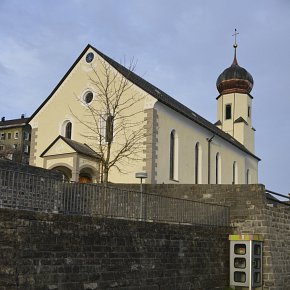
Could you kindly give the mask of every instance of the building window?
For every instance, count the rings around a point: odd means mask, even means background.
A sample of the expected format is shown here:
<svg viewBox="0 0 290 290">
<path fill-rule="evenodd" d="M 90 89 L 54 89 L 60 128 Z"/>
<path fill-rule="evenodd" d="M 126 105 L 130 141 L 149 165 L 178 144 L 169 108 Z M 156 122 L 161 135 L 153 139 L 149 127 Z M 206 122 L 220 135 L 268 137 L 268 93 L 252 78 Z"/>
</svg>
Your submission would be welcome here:
<svg viewBox="0 0 290 290">
<path fill-rule="evenodd" d="M 84 103 L 87 105 L 89 105 L 93 100 L 94 96 L 92 92 L 90 91 L 88 91 L 84 94 L 83 99 Z"/>
<path fill-rule="evenodd" d="M 116 133 L 114 130 L 116 126 L 116 122 L 115 117 L 109 114 L 101 114 L 99 120 L 99 125 L 98 132 L 101 143 L 104 144 L 105 142 L 110 143 L 112 143 L 114 139 L 114 137 Z"/>
<path fill-rule="evenodd" d="M 232 118 L 232 109 L 231 104 L 227 104 L 225 110 L 225 119 L 227 120 Z"/>
<path fill-rule="evenodd" d="M 216 184 L 220 184 L 221 182 L 221 168 L 220 153 L 217 153 L 216 156 L 216 165 L 215 169 L 216 175 Z"/>
<path fill-rule="evenodd" d="M 0 140 L 5 140 L 6 134 L 5 133 L 1 133 L 0 136 Z"/>
<path fill-rule="evenodd" d="M 248 106 L 248 116 L 250 119 L 251 115 L 251 108 L 252 107 Z"/>
<path fill-rule="evenodd" d="M 246 174 L 246 184 L 251 184 L 251 178 L 250 169 L 247 169 Z"/>
<path fill-rule="evenodd" d="M 238 184 L 238 170 L 237 163 L 235 160 L 233 163 L 233 177 L 232 184 Z"/>
<path fill-rule="evenodd" d="M 113 141 L 114 129 L 114 117 L 112 115 L 108 115 L 106 121 L 106 133 L 105 138 L 106 142 L 111 143 Z"/>
<path fill-rule="evenodd" d="M 10 139 L 12 138 L 12 134 L 10 133 L 8 133 L 7 138 Z"/>
<path fill-rule="evenodd" d="M 29 141 L 30 134 L 28 132 L 24 131 L 24 140 Z"/>
<path fill-rule="evenodd" d="M 201 148 L 199 142 L 197 142 L 195 146 L 195 184 L 197 184 L 201 183 Z"/>
<path fill-rule="evenodd" d="M 14 139 L 18 139 L 19 137 L 19 132 L 15 132 L 14 135 Z"/>
<path fill-rule="evenodd" d="M 89 52 L 86 56 L 86 61 L 87 63 L 91 63 L 92 62 L 94 58 L 94 54 L 91 52 Z"/>
<path fill-rule="evenodd" d="M 15 149 L 16 150 L 18 146 L 17 144 L 13 144 L 13 149 Z"/>
<path fill-rule="evenodd" d="M 71 122 L 67 122 L 66 126 L 65 127 L 65 137 L 69 139 L 71 139 L 72 133 L 72 124 Z"/>
<path fill-rule="evenodd" d="M 28 145 L 24 145 L 24 152 L 28 154 L 29 152 L 29 146 Z"/>
<path fill-rule="evenodd" d="M 170 170 L 169 177 L 172 181 L 174 179 L 174 175 L 175 159 L 175 130 L 172 130 L 170 134 Z"/>
<path fill-rule="evenodd" d="M 4 145 L 0 145 L 0 151 L 2 151 L 6 148 L 5 147 Z"/>
</svg>

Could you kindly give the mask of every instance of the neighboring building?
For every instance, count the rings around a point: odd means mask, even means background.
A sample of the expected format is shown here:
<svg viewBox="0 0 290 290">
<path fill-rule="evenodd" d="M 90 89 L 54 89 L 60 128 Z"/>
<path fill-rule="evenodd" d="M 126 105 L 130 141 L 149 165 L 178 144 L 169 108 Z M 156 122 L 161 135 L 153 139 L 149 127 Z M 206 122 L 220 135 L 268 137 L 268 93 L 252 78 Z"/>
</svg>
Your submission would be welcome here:
<svg viewBox="0 0 290 290">
<path fill-rule="evenodd" d="M 5 120 L 5 117 L 2 117 L 0 123 L 0 158 L 7 159 L 25 164 L 29 163 L 31 128 L 29 124 L 28 125 L 29 118 L 25 118 L 22 114 L 20 119 Z"/>
<path fill-rule="evenodd" d="M 241 184 L 258 182 L 258 163 L 260 159 L 254 153 L 254 130 L 252 126 L 252 98 L 250 94 L 253 84 L 253 80 L 250 74 L 238 65 L 236 59 L 236 46 L 233 64 L 220 75 L 217 82 L 217 86 L 220 94 L 217 98 L 218 106 L 218 122 L 214 125 L 161 90 L 102 53 L 89 44 L 52 92 L 31 117 L 32 139 L 30 158 L 30 164 L 49 169 L 58 169 L 74 182 L 84 179 L 99 181 L 100 170 L 97 142 L 101 143 L 105 140 L 92 140 L 94 136 L 86 137 L 87 125 L 94 122 L 93 118 L 100 118 L 101 130 L 108 131 L 108 127 L 103 129 L 104 120 L 98 116 L 89 114 L 90 108 L 99 109 L 101 96 L 98 86 L 89 80 L 101 73 L 102 63 L 107 63 L 112 71 L 118 73 L 115 82 L 121 82 L 122 78 L 126 78 L 132 85 L 129 90 L 125 92 L 125 100 L 129 100 L 131 96 L 140 95 L 139 102 L 127 108 L 124 114 L 131 116 L 132 124 L 140 124 L 140 130 L 146 129 L 140 147 L 140 157 L 133 162 L 124 162 L 117 168 L 112 170 L 109 177 L 110 182 L 131 183 L 139 182 L 135 177 L 136 172 L 145 171 L 149 174 L 146 183 L 153 183 Z M 116 154 L 119 144 L 126 136 L 114 141 L 112 152 Z M 107 117 L 105 124 L 109 125 Z M 128 135 L 131 132 L 128 126 Z M 135 112 L 141 112 L 138 116 Z M 120 173 L 120 169 L 126 173 Z"/>
</svg>

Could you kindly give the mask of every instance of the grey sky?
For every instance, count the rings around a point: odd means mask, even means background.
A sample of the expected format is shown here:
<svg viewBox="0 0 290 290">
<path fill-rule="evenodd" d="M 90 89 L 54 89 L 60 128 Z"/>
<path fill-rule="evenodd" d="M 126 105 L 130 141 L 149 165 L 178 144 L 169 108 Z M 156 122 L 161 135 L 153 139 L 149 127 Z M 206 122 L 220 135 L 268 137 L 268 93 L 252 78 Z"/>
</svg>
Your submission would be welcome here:
<svg viewBox="0 0 290 290">
<path fill-rule="evenodd" d="M 133 57 L 138 60 L 136 72 L 152 83 L 212 122 L 216 121 L 216 98 L 218 94 L 215 85 L 218 75 L 231 64 L 233 57 L 233 36 L 234 28 L 238 28 L 238 62 L 251 73 L 254 79 L 253 98 L 253 125 L 256 129 L 256 153 L 261 159 L 259 176 L 260 182 L 265 184 L 267 188 L 284 193 L 290 192 L 290 155 L 287 151 L 290 147 L 290 95 L 290 59 L 288 51 L 290 44 L 290 0 L 245 0 L 241 1 L 225 0 L 95 0 L 52 0 L 48 1 L 32 0 L 0 0 L 0 115 L 8 118 L 18 118 L 23 112 L 29 117 L 50 93 L 88 43 L 118 61 L 125 58 L 129 60 Z"/>
</svg>

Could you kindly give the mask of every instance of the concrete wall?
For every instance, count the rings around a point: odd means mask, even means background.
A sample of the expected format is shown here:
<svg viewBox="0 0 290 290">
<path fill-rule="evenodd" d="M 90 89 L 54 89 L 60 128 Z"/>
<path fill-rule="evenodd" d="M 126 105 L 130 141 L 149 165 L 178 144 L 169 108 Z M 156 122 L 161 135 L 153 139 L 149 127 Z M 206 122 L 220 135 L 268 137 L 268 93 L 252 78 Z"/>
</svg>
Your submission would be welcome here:
<svg viewBox="0 0 290 290">
<path fill-rule="evenodd" d="M 224 289 L 228 281 L 229 261 L 228 257 L 229 245 L 227 239 L 230 229 L 228 228 L 189 226 L 127 221 L 123 220 L 57 215 L 6 209 L 0 209 L 0 290 L 48 289 L 71 290 L 94 289 L 148 290 L 193 289 L 197 290 L 212 289 Z"/>
</svg>

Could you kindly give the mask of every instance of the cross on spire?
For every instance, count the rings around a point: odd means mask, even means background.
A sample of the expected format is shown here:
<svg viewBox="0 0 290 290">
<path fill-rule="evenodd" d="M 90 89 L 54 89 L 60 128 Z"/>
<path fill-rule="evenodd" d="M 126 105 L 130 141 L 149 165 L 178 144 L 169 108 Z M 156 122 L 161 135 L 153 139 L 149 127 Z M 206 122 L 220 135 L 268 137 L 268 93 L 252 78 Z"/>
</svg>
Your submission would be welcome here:
<svg viewBox="0 0 290 290">
<path fill-rule="evenodd" d="M 237 46 L 236 40 L 237 36 L 239 33 L 238 34 L 237 29 L 235 29 L 235 32 L 232 36 L 236 37 L 235 38 L 235 42 L 233 46 L 234 46 L 235 49 Z"/>
<path fill-rule="evenodd" d="M 233 46 L 234 48 L 234 56 L 233 65 L 238 65 L 236 55 L 236 50 L 238 45 L 237 44 L 236 40 L 237 36 L 239 33 L 238 34 L 237 29 L 235 29 L 235 33 L 231 36 L 234 36 L 235 38 L 235 42 Z"/>
</svg>

